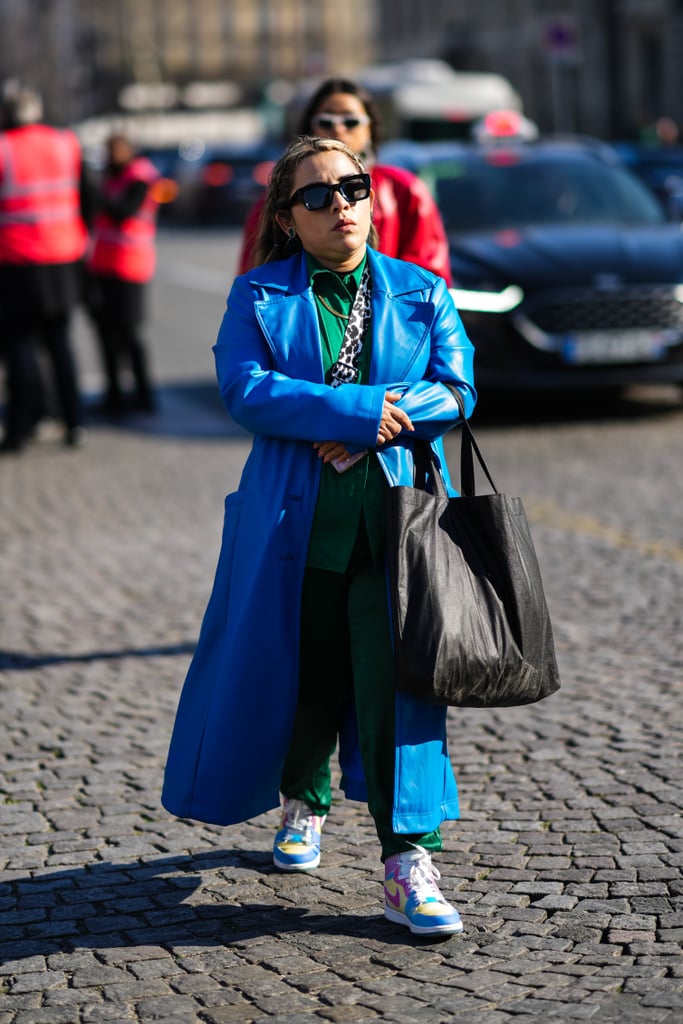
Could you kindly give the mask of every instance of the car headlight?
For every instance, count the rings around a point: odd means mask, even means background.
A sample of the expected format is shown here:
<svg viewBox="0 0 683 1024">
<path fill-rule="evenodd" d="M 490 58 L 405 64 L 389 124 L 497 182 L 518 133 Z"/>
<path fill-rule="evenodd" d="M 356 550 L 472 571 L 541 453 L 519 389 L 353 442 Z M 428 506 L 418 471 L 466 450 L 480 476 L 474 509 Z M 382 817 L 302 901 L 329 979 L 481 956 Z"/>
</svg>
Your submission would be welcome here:
<svg viewBox="0 0 683 1024">
<path fill-rule="evenodd" d="M 524 298 L 524 293 L 518 285 L 511 284 L 499 291 L 477 290 L 472 290 L 454 287 L 449 290 L 458 309 L 463 310 L 503 314 L 509 312 L 518 306 Z"/>
</svg>

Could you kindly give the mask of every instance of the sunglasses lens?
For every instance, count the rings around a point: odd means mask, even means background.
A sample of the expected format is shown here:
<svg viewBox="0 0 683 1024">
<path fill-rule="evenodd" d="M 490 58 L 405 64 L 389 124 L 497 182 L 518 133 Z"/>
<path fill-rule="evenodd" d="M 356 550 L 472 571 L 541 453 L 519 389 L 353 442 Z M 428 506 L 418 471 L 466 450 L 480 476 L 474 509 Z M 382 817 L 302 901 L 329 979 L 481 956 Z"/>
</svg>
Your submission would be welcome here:
<svg viewBox="0 0 683 1024">
<path fill-rule="evenodd" d="M 352 130 L 358 127 L 360 123 L 360 119 L 353 117 L 348 117 L 343 120 L 344 127 L 348 130 Z"/>
<path fill-rule="evenodd" d="M 365 175 L 360 175 L 348 179 L 343 182 L 342 192 L 348 202 L 356 202 L 368 198 L 370 191 L 370 185 L 369 178 Z"/>
<path fill-rule="evenodd" d="M 322 130 L 327 131 L 332 131 L 335 126 L 335 120 L 329 117 L 319 116 L 314 119 L 314 124 Z"/>
<path fill-rule="evenodd" d="M 315 185 L 302 191 L 302 197 L 304 205 L 308 210 L 320 210 L 330 205 L 332 198 L 332 192 L 326 185 Z"/>
</svg>

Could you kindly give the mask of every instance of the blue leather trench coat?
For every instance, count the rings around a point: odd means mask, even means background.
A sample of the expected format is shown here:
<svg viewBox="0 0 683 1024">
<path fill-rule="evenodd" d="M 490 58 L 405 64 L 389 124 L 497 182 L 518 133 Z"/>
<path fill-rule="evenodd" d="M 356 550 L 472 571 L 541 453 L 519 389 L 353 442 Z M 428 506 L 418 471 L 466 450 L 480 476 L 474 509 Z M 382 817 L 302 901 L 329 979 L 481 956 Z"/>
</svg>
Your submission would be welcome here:
<svg viewBox="0 0 683 1024">
<path fill-rule="evenodd" d="M 278 806 L 281 774 L 290 739 L 298 688 L 300 601 L 309 538 L 322 468 L 311 443 L 327 439 L 342 440 L 350 451 L 375 448 L 385 391 L 401 392 L 401 404 L 415 425 L 415 436 L 432 441 L 451 491 L 440 437 L 460 419 L 456 401 L 442 382 L 446 380 L 461 389 L 468 418 L 477 399 L 472 382 L 473 349 L 443 280 L 418 267 L 368 250 L 372 278 L 371 365 L 368 384 L 344 384 L 334 389 L 324 383 L 318 316 L 303 254 L 262 266 L 234 280 L 214 351 L 221 394 L 232 418 L 255 436 L 237 491 L 227 496 L 221 549 L 214 583 L 191 665 L 181 694 L 166 767 L 162 803 L 172 814 L 218 824 L 235 824 Z M 446 710 L 397 693 L 394 827 L 397 832 L 426 833 L 458 814 L 457 791 L 446 744 Z M 377 452 L 389 485 L 413 484 L 412 435 L 405 434 Z M 339 740 L 343 789 L 351 799 L 366 798 L 352 715 Z"/>
</svg>

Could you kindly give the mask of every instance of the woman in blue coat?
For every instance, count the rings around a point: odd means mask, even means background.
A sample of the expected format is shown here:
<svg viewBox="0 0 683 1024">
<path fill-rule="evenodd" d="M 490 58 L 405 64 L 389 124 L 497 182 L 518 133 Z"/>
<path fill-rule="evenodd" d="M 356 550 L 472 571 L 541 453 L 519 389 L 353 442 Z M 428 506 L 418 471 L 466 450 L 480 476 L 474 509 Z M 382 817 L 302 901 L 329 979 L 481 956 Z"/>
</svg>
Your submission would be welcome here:
<svg viewBox="0 0 683 1024">
<path fill-rule="evenodd" d="M 370 180 L 359 157 L 337 140 L 300 137 L 289 146 L 272 173 L 257 244 L 261 265 L 234 281 L 214 351 L 221 394 L 232 419 L 255 435 L 237 492 L 227 495 L 221 551 L 212 592 L 178 708 L 165 775 L 162 803 L 173 814 L 224 825 L 249 819 L 283 803 L 282 821 L 272 849 L 275 866 L 284 871 L 310 871 L 320 862 L 321 830 L 331 804 L 330 759 L 338 744 L 342 789 L 349 798 L 367 801 L 377 829 L 385 871 L 385 916 L 420 934 L 448 934 L 462 929 L 460 918 L 438 889 L 431 853 L 441 849 L 440 822 L 458 817 L 457 790 L 446 747 L 446 710 L 395 691 L 384 556 L 384 497 L 387 486 L 413 484 L 413 438 L 430 440 L 451 493 L 441 438 L 459 419 L 459 408 L 446 383 L 459 388 L 469 417 L 477 397 L 472 384 L 472 348 L 443 280 L 419 267 L 375 252 Z"/>
</svg>

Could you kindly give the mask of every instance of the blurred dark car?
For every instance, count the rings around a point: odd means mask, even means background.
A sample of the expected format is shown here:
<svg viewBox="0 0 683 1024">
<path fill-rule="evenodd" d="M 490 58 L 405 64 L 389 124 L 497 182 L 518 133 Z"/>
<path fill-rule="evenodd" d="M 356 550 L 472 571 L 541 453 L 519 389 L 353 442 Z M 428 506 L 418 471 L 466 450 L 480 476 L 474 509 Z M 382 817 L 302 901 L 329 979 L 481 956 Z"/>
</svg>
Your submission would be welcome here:
<svg viewBox="0 0 683 1024">
<path fill-rule="evenodd" d="M 611 147 L 591 139 L 544 139 L 520 143 L 511 138 L 492 144 L 389 144 L 379 154 L 383 162 L 398 162 L 419 174 L 430 185 L 443 217 L 450 241 L 454 299 L 476 350 L 475 378 L 480 387 L 532 389 L 609 388 L 635 383 L 683 383 L 683 234 L 652 192 L 627 169 Z"/>
<path fill-rule="evenodd" d="M 657 196 L 672 216 L 683 220 L 683 145 L 649 145 L 630 142 L 613 143 L 615 149 L 626 164 Z"/>
<path fill-rule="evenodd" d="M 213 146 L 208 149 L 202 160 L 194 191 L 193 215 L 200 224 L 241 224 L 255 201 L 260 197 L 268 183 L 271 171 L 282 150 L 277 144 L 265 143 L 254 146 Z"/>
<path fill-rule="evenodd" d="M 183 222 L 192 219 L 192 199 L 196 180 L 206 149 L 206 145 L 202 138 L 193 136 L 185 139 L 176 145 L 152 145 L 139 149 L 153 164 L 161 176 L 155 187 L 156 198 L 159 202 L 159 217 L 161 221 Z"/>
<path fill-rule="evenodd" d="M 249 145 L 229 144 L 208 144 L 197 138 L 186 140 L 177 147 L 148 147 L 142 151 L 155 165 L 162 177 L 157 187 L 157 194 L 160 201 L 160 218 L 177 223 L 205 225 L 240 225 L 252 205 L 265 189 L 272 168 L 281 153 L 281 146 L 268 142 Z"/>
</svg>

